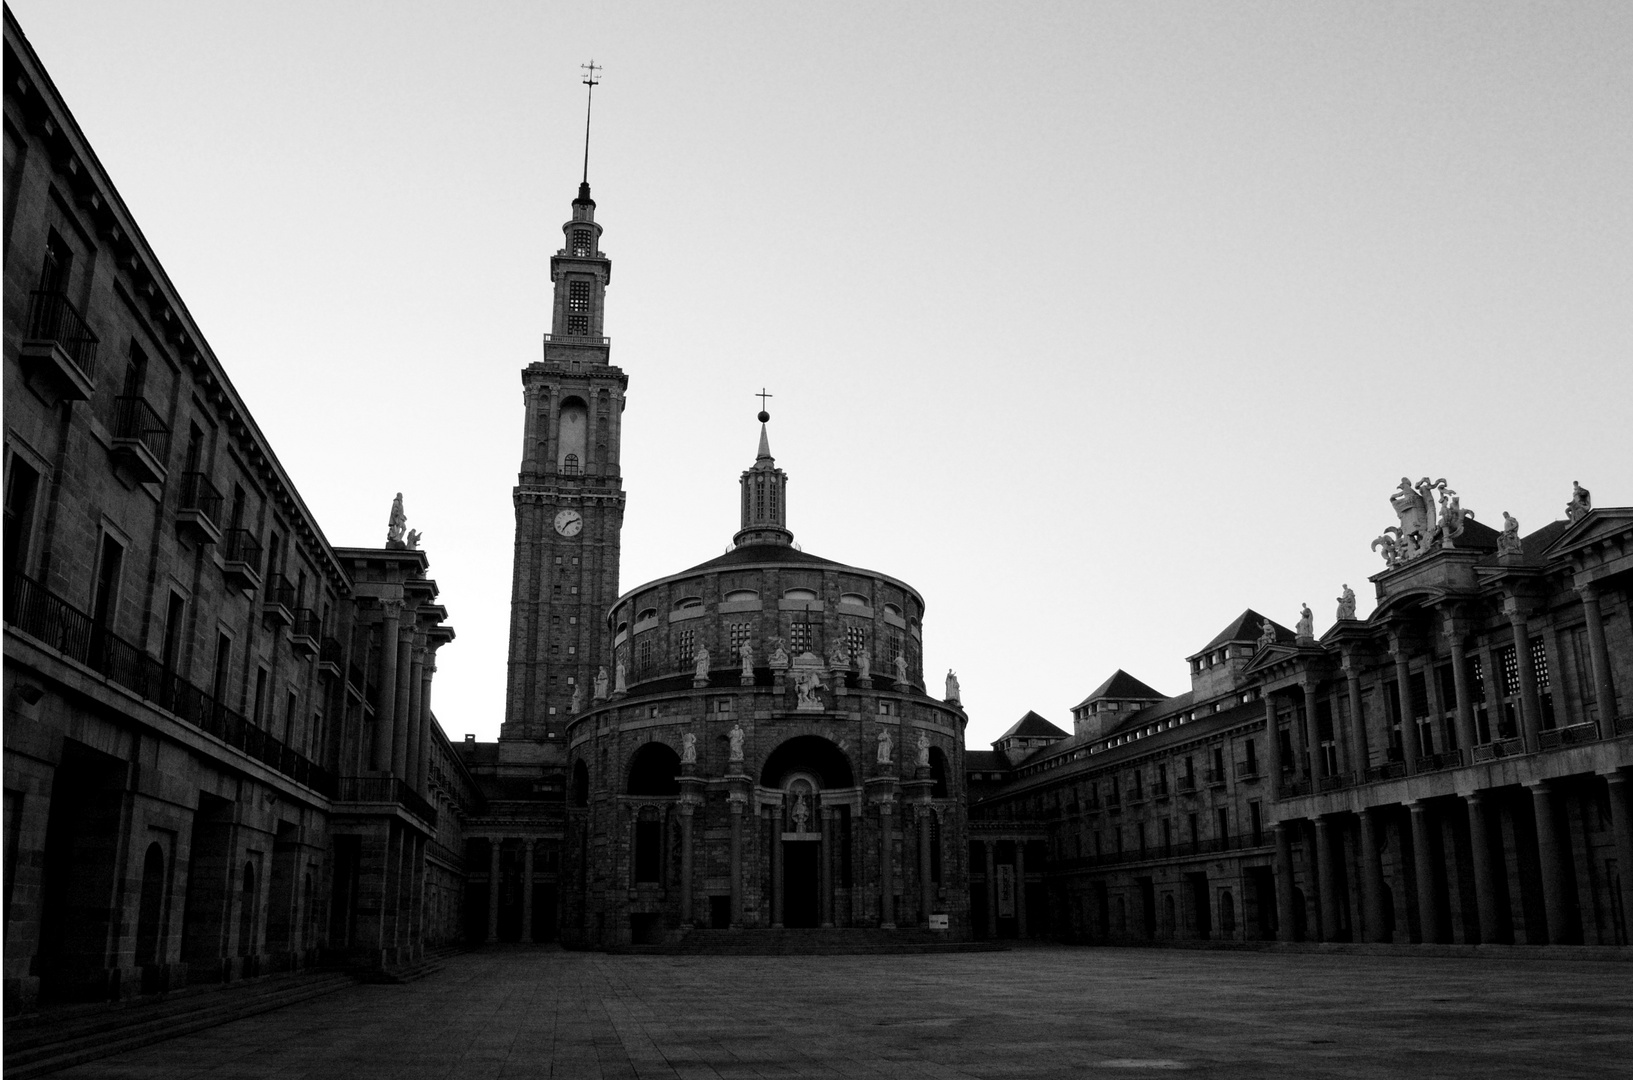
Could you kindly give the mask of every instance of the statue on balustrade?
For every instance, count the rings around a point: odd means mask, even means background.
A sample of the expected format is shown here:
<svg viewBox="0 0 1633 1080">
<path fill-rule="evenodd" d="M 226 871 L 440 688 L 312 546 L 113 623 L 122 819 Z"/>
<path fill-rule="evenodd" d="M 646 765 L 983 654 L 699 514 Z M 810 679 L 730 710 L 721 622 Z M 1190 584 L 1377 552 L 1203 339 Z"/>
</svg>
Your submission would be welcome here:
<svg viewBox="0 0 1633 1080">
<path fill-rule="evenodd" d="M 1592 509 L 1590 492 L 1581 486 L 1578 481 L 1573 481 L 1572 497 L 1565 510 L 1567 518 L 1573 524 L 1588 513 Z"/>
<path fill-rule="evenodd" d="M 391 508 L 386 544 L 387 548 L 403 548 L 406 525 L 406 516 L 404 510 L 402 492 L 397 492 Z"/>
<path fill-rule="evenodd" d="M 1343 586 L 1341 595 L 1337 599 L 1338 608 L 1336 617 L 1339 621 L 1356 619 L 1357 602 L 1355 594 L 1346 582 Z"/>
</svg>

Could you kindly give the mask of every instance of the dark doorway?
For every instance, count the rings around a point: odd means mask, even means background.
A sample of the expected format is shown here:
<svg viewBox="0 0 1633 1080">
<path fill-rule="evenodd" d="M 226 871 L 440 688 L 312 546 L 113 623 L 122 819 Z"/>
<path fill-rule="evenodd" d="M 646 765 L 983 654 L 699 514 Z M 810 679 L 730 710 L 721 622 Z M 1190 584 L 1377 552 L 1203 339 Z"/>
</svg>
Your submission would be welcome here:
<svg viewBox="0 0 1633 1080">
<path fill-rule="evenodd" d="M 1273 871 L 1264 867 L 1253 867 L 1248 869 L 1249 890 L 1253 911 L 1252 922 L 1258 940 L 1274 940 L 1276 933 L 1276 912 Z"/>
<path fill-rule="evenodd" d="M 784 926 L 789 927 L 817 927 L 819 923 L 819 844 L 812 842 L 784 841 Z"/>
<path fill-rule="evenodd" d="M 731 897 L 727 895 L 715 895 L 709 897 L 710 905 L 710 928 L 715 929 L 726 929 L 730 928 L 731 910 Z"/>
<path fill-rule="evenodd" d="M 557 936 L 557 896 L 555 883 L 535 883 L 533 889 L 532 940 L 536 942 L 554 941 Z"/>
<path fill-rule="evenodd" d="M 1197 872 L 1186 875 L 1192 891 L 1192 903 L 1195 914 L 1195 931 L 1198 938 L 1207 939 L 1212 936 L 1212 926 L 1209 883 L 1206 873 Z"/>
<path fill-rule="evenodd" d="M 117 993 L 117 969 L 110 970 L 107 953 L 110 922 L 115 910 L 115 876 L 125 764 L 75 742 L 67 741 L 53 781 L 45 845 L 41 905 L 41 930 L 38 965 L 42 975 L 41 996 L 47 1002 L 102 999 Z"/>
</svg>

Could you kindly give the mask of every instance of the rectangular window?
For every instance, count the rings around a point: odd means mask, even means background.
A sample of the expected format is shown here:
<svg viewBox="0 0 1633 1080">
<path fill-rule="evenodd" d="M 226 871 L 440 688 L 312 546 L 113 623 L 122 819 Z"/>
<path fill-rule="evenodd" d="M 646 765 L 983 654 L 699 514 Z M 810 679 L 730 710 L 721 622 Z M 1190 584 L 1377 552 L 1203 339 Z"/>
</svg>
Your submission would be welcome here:
<svg viewBox="0 0 1633 1080">
<path fill-rule="evenodd" d="M 260 668 L 257 672 L 256 689 L 253 703 L 254 707 L 252 722 L 259 726 L 263 726 L 263 708 L 265 700 L 268 676 L 267 668 Z"/>
<path fill-rule="evenodd" d="M 866 629 L 862 626 L 855 624 L 846 625 L 845 632 L 846 645 L 850 657 L 853 661 L 867 649 Z"/>
<path fill-rule="evenodd" d="M 1259 801 L 1250 801 L 1249 806 L 1251 839 L 1254 846 L 1260 846 L 1263 842 L 1263 830 L 1261 805 Z"/>
<path fill-rule="evenodd" d="M 180 658 L 185 601 L 180 594 L 172 592 L 168 601 L 161 662 L 164 671 L 168 674 L 172 674 L 176 671 Z"/>
<path fill-rule="evenodd" d="M 286 746 L 291 744 L 296 733 L 296 727 L 299 708 L 299 697 L 293 692 L 288 693 L 283 731 L 281 740 Z"/>
<path fill-rule="evenodd" d="M 728 633 L 730 653 L 735 657 L 740 655 L 739 651 L 742 645 L 752 639 L 753 624 L 748 622 L 737 622 L 728 624 Z"/>
<path fill-rule="evenodd" d="M 1217 813 L 1217 834 L 1222 849 L 1228 846 L 1229 828 L 1229 817 L 1227 808 L 1218 808 Z"/>
<path fill-rule="evenodd" d="M 675 636 L 674 663 L 677 668 L 684 668 L 689 666 L 696 651 L 696 637 L 694 628 L 688 627 L 679 631 Z"/>
<path fill-rule="evenodd" d="M 793 651 L 796 655 L 810 650 L 812 636 L 812 625 L 808 622 L 802 622 L 793 623 L 790 628 L 790 644 Z"/>
<path fill-rule="evenodd" d="M 1552 729 L 1556 724 L 1546 644 L 1540 637 L 1531 640 L 1531 655 L 1535 680 L 1541 708 L 1541 728 Z"/>
<path fill-rule="evenodd" d="M 229 690 L 231 639 L 224 633 L 218 633 L 213 676 L 213 695 L 217 704 L 225 706 Z"/>
<path fill-rule="evenodd" d="M 574 257 L 585 258 L 593 256 L 593 246 L 591 230 L 584 228 L 575 228 L 572 232 L 572 253 Z"/>
<path fill-rule="evenodd" d="M 35 469 L 14 454 L 6 481 L 4 512 L 4 565 L 7 590 L 14 574 L 27 572 L 32 539 L 40 475 Z"/>
<path fill-rule="evenodd" d="M 1245 762 L 1247 775 L 1255 777 L 1258 773 L 1258 766 L 1256 754 L 1256 739 L 1250 738 L 1245 741 Z"/>
<path fill-rule="evenodd" d="M 567 332 L 569 336 L 589 336 L 589 315 L 568 314 L 567 319 Z"/>
<path fill-rule="evenodd" d="M 576 313 L 588 313 L 590 309 L 590 283 L 586 280 L 569 280 L 568 311 Z"/>
</svg>

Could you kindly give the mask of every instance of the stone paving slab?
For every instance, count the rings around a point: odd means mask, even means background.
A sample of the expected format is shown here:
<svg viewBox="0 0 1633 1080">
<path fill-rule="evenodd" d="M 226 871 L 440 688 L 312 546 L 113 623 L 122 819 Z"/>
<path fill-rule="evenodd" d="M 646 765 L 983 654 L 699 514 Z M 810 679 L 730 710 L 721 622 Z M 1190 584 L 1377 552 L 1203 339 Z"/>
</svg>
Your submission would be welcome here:
<svg viewBox="0 0 1633 1080">
<path fill-rule="evenodd" d="M 183 1080 L 190 1078 L 615 1078 L 925 1078 L 1135 1077 L 1178 1072 L 1205 1077 L 1604 1077 L 1626 1075 L 1633 1060 L 1633 969 L 1625 964 L 1543 959 L 1487 959 L 1033 947 L 1003 953 L 874 957 L 645 957 L 524 949 L 483 951 L 450 958 L 444 971 L 408 986 L 366 985 L 65 1071 L 58 1077 Z"/>
</svg>

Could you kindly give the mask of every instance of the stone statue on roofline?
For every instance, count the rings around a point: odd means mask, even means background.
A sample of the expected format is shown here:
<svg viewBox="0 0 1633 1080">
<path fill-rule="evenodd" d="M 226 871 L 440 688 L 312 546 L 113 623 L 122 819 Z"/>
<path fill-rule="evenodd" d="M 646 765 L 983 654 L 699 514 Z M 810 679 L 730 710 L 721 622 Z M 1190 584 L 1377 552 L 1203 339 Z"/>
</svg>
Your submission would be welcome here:
<svg viewBox="0 0 1633 1080">
<path fill-rule="evenodd" d="M 1271 620 L 1264 618 L 1261 623 L 1261 632 L 1257 642 L 1258 647 L 1262 648 L 1275 644 L 1277 640 L 1277 631 Z"/>
<path fill-rule="evenodd" d="M 407 534 L 406 543 L 406 547 L 411 550 L 418 549 L 422 535 L 420 531 L 416 530 L 409 530 Z"/>
<path fill-rule="evenodd" d="M 961 702 L 959 681 L 955 672 L 950 667 L 945 680 L 945 701 L 955 704 Z"/>
<path fill-rule="evenodd" d="M 1339 621 L 1356 619 L 1357 602 L 1355 594 L 1346 582 L 1343 586 L 1341 595 L 1336 599 L 1338 604 L 1336 617 Z"/>
<path fill-rule="evenodd" d="M 1573 488 L 1571 500 L 1564 509 L 1568 520 L 1573 524 L 1588 513 L 1592 509 L 1590 492 L 1573 479 Z"/>
<path fill-rule="evenodd" d="M 404 537 L 406 527 L 406 516 L 404 510 L 402 493 L 398 492 L 395 496 L 391 509 L 386 542 L 386 548 L 405 548 Z"/>
<path fill-rule="evenodd" d="M 1497 552 L 1499 556 L 1508 555 L 1519 555 L 1524 552 L 1519 533 L 1519 522 L 1505 510 L 1503 514 L 1504 521 L 1503 528 L 1498 538 Z"/>
<path fill-rule="evenodd" d="M 1306 602 L 1301 607 L 1301 613 L 1296 625 L 1296 637 L 1300 643 L 1309 643 L 1315 640 L 1313 629 L 1313 613 Z"/>
</svg>

